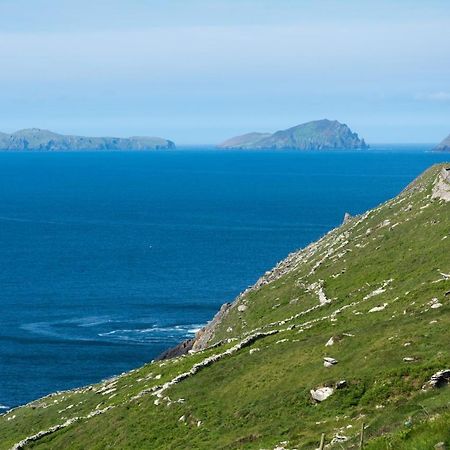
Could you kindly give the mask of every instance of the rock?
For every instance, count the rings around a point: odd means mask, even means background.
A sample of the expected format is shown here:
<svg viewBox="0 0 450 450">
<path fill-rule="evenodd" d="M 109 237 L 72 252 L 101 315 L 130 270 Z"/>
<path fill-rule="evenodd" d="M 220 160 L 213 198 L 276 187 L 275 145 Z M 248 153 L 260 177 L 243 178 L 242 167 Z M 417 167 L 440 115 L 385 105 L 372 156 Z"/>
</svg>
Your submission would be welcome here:
<svg viewBox="0 0 450 450">
<path fill-rule="evenodd" d="M 317 402 L 321 402 L 325 400 L 329 397 L 334 393 L 334 389 L 329 387 L 321 387 L 323 388 L 318 388 L 315 390 L 310 390 L 311 397 Z"/>
<path fill-rule="evenodd" d="M 435 443 L 434 449 L 437 450 L 447 450 L 447 447 L 444 442 L 440 442 L 436 444 Z"/>
<path fill-rule="evenodd" d="M 186 420 L 186 419 L 185 415 L 182 415 L 179 419 L 180 422 L 185 422 Z"/>
<path fill-rule="evenodd" d="M 349 438 L 347 436 L 341 435 L 337 435 L 331 440 L 330 444 L 333 445 L 338 443 L 342 443 L 347 441 Z"/>
<path fill-rule="evenodd" d="M 176 346 L 171 348 L 170 348 L 159 355 L 155 360 L 157 361 L 169 359 L 181 356 L 186 354 L 191 350 L 193 345 L 195 341 L 195 339 L 189 339 L 182 342 Z"/>
<path fill-rule="evenodd" d="M 405 362 L 414 362 L 415 360 L 415 358 L 411 357 L 404 357 L 403 360 Z"/>
<path fill-rule="evenodd" d="M 379 306 L 373 307 L 373 308 L 369 310 L 369 313 L 377 312 L 381 311 L 385 309 L 387 305 L 387 303 L 383 303 L 385 304 Z"/>
<path fill-rule="evenodd" d="M 342 389 L 346 387 L 347 387 L 347 381 L 345 380 L 341 380 L 336 383 L 336 388 L 337 390 Z"/>
<path fill-rule="evenodd" d="M 352 218 L 352 216 L 347 212 L 345 212 L 343 220 L 343 224 L 345 224 L 349 222 Z"/>
<path fill-rule="evenodd" d="M 239 312 L 245 312 L 243 311 L 247 310 L 247 306 L 245 305 L 239 305 L 237 309 L 238 309 Z"/>
<path fill-rule="evenodd" d="M 324 357 L 324 367 L 330 367 L 338 363 L 339 362 L 335 359 L 331 357 Z"/>
<path fill-rule="evenodd" d="M 334 337 L 331 337 L 326 343 L 325 345 L 326 347 L 334 345 Z"/>
<path fill-rule="evenodd" d="M 259 352 L 261 350 L 258 348 L 253 348 L 255 349 L 250 349 L 249 354 L 251 355 L 255 353 L 255 352 Z"/>
<path fill-rule="evenodd" d="M 422 389 L 433 388 L 439 388 L 444 386 L 450 383 L 450 369 L 446 369 L 437 372 L 431 376 L 430 380 L 424 385 Z"/>
</svg>

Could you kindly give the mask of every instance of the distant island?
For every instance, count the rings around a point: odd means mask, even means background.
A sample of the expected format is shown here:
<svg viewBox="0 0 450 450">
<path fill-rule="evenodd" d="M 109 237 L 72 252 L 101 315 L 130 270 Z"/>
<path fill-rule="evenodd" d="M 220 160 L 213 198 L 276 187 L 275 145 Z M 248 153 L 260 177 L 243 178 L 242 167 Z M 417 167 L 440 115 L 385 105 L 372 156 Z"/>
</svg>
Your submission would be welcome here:
<svg viewBox="0 0 450 450">
<path fill-rule="evenodd" d="M 0 133 L 0 150 L 9 151 L 90 151 L 113 150 L 125 151 L 130 150 L 143 150 L 172 149 L 176 146 L 172 141 L 157 137 L 133 137 L 127 138 L 105 137 L 89 137 L 57 134 L 51 131 L 34 128 L 17 131 L 11 134 Z"/>
<path fill-rule="evenodd" d="M 353 132 L 347 125 L 334 120 L 323 119 L 309 122 L 284 130 L 278 131 L 272 134 L 268 133 L 258 133 L 254 132 L 234 137 L 217 146 L 218 148 L 227 149 L 288 149 L 311 150 L 344 149 L 364 149 L 369 147 L 364 140 L 359 138 L 358 134 Z"/>
<path fill-rule="evenodd" d="M 439 144 L 433 149 L 436 151 L 450 151 L 450 135 L 449 135 Z"/>
</svg>

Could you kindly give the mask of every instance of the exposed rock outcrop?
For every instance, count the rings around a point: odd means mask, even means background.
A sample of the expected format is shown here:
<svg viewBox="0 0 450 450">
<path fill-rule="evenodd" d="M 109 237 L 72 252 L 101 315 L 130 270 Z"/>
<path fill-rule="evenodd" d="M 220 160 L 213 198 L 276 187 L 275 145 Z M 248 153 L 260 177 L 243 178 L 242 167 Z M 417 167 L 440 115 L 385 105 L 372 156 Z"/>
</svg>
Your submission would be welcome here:
<svg viewBox="0 0 450 450">
<path fill-rule="evenodd" d="M 450 201 L 450 167 L 443 167 L 439 174 L 432 191 L 432 199 L 438 199 L 446 201 Z"/>
</svg>

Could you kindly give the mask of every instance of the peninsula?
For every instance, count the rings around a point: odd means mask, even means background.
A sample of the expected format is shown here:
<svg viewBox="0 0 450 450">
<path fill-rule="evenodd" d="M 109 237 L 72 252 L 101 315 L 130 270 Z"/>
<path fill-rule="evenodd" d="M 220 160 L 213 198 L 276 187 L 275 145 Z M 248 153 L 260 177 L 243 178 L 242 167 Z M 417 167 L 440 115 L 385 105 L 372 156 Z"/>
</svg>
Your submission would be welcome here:
<svg viewBox="0 0 450 450">
<path fill-rule="evenodd" d="M 347 125 L 334 120 L 323 119 L 309 122 L 292 127 L 285 130 L 281 130 L 272 134 L 268 133 L 250 133 L 240 136 L 234 137 L 217 146 L 218 148 L 227 149 L 287 149 L 310 150 L 347 149 L 364 149 L 369 147 L 363 139 L 359 138 L 358 134 L 353 132 Z"/>
<path fill-rule="evenodd" d="M 326 448 L 355 449 L 364 439 L 364 450 L 379 450 L 389 448 L 402 450 L 444 448 L 450 437 L 450 374 L 448 344 L 450 337 L 450 164 L 440 164 L 430 168 L 393 199 L 361 215 L 352 217 L 307 247 L 293 252 L 230 303 L 224 305 L 216 316 L 194 339 L 178 349 L 178 356 L 152 362 L 94 385 L 52 394 L 0 415 L 0 449 L 205 449 L 317 449 L 321 440 Z"/>
<path fill-rule="evenodd" d="M 143 150 L 170 149 L 175 148 L 175 144 L 169 140 L 157 137 L 132 137 L 128 138 L 106 137 L 89 137 L 57 134 L 51 131 L 37 128 L 31 128 L 18 131 L 11 134 L 0 133 L 0 151 L 104 151 L 113 150 L 120 151 Z"/>
</svg>

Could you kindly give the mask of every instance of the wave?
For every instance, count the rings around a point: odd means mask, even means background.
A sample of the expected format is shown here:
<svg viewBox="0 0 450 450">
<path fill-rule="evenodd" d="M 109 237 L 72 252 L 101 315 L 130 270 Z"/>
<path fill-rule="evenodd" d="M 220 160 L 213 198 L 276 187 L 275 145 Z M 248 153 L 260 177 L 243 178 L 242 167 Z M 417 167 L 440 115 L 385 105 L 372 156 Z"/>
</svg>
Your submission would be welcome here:
<svg viewBox="0 0 450 450">
<path fill-rule="evenodd" d="M 149 328 L 135 329 L 117 329 L 106 332 L 98 333 L 99 337 L 115 340 L 131 342 L 143 344 L 146 343 L 163 343 L 172 341 L 177 342 L 183 339 L 193 337 L 197 331 L 201 329 L 203 325 L 197 324 L 183 324 L 185 325 L 163 326 L 158 326 L 156 325 Z"/>
<path fill-rule="evenodd" d="M 27 332 L 60 342 L 101 343 L 115 344 L 113 343 L 147 344 L 155 343 L 160 344 L 166 343 L 169 345 L 194 336 L 196 332 L 202 328 L 202 324 L 195 323 L 170 325 L 152 324 L 150 319 L 139 318 L 135 320 L 115 318 L 108 316 L 90 316 L 44 322 L 38 322 L 22 324 L 21 329 Z"/>
</svg>

